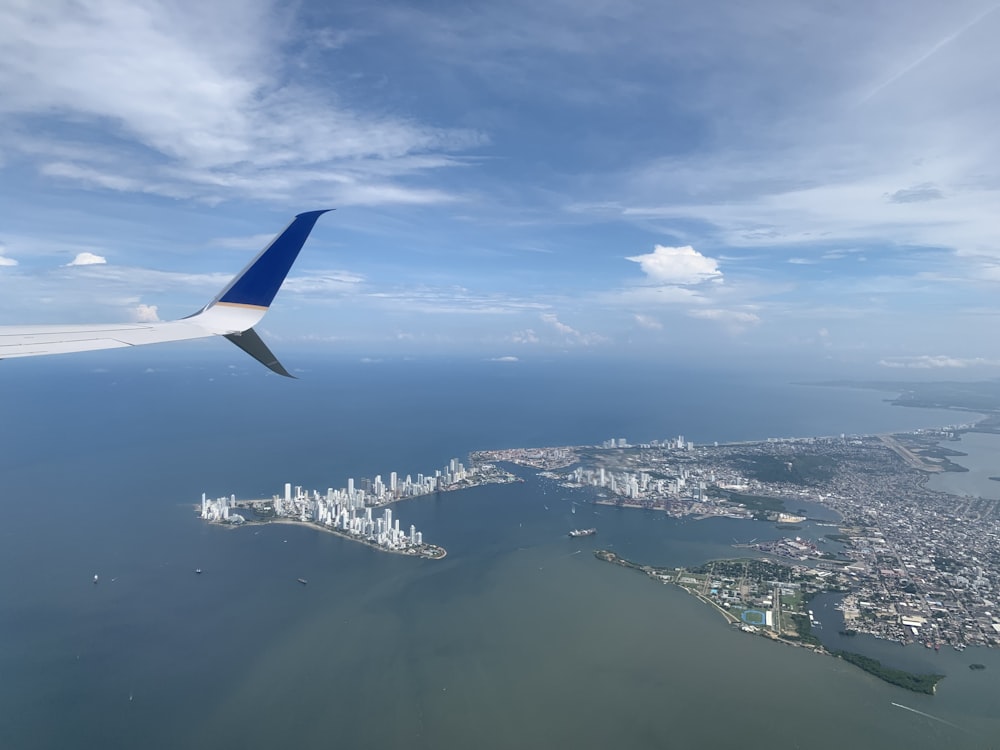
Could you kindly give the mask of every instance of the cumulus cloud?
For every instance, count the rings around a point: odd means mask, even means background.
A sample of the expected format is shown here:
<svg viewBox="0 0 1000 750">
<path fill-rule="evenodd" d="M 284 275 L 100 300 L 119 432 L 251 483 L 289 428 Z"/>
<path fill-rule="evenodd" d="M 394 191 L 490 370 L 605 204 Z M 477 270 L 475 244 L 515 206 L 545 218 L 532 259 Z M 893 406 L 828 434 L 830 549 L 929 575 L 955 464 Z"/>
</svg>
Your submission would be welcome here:
<svg viewBox="0 0 1000 750">
<path fill-rule="evenodd" d="M 0 244 L 0 267 L 7 266 L 14 266 L 18 265 L 18 261 L 5 255 L 6 248 Z"/>
<path fill-rule="evenodd" d="M 642 314 L 635 314 L 634 318 L 637 324 L 641 327 L 653 330 L 658 330 L 663 328 L 662 322 L 650 316 Z"/>
<path fill-rule="evenodd" d="M 545 313 L 540 316 L 543 322 L 554 328 L 556 332 L 563 335 L 568 341 L 585 345 L 590 345 L 602 342 L 604 338 L 598 334 L 592 333 L 585 333 L 577 330 L 559 320 L 556 314 L 552 313 Z"/>
<path fill-rule="evenodd" d="M 722 280 L 722 274 L 718 267 L 718 260 L 703 255 L 690 246 L 675 247 L 656 245 L 652 253 L 627 257 L 628 260 L 638 263 L 645 274 L 652 280 L 659 283 L 675 285 L 691 285 L 713 280 Z"/>
<path fill-rule="evenodd" d="M 67 267 L 80 266 L 99 265 L 108 263 L 105 257 L 89 252 L 79 252 L 70 263 L 66 264 Z"/>
<path fill-rule="evenodd" d="M 893 357 L 880 360 L 878 364 L 883 367 L 892 368 L 927 369 L 958 369 L 976 366 L 994 366 L 1000 364 L 1000 361 L 978 357 L 974 358 L 963 358 L 944 355 L 922 355 L 909 357 Z"/>
<path fill-rule="evenodd" d="M 533 329 L 526 329 L 526 330 L 516 332 L 510 335 L 509 339 L 512 343 L 519 344 L 537 344 L 540 340 L 536 333 Z"/>
<path fill-rule="evenodd" d="M 751 325 L 756 325 L 760 321 L 759 316 L 751 312 L 713 308 L 691 310 L 687 313 L 689 317 L 720 322 L 736 332 L 740 331 Z"/>
<path fill-rule="evenodd" d="M 582 335 L 570 326 L 562 323 L 554 313 L 545 313 L 540 316 L 542 320 L 553 327 L 559 332 L 567 335 L 576 336 Z"/>
<path fill-rule="evenodd" d="M 133 311 L 133 315 L 136 321 L 145 323 L 150 322 L 158 322 L 160 319 L 158 315 L 158 307 L 154 305 L 138 304 Z"/>
</svg>

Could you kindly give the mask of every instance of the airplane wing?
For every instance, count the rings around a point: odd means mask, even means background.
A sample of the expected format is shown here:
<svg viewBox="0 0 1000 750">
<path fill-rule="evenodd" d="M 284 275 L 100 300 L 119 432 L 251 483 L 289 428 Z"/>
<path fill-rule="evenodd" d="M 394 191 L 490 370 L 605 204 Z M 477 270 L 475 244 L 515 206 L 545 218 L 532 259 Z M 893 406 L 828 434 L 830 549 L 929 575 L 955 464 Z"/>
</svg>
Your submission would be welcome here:
<svg viewBox="0 0 1000 750">
<path fill-rule="evenodd" d="M 224 336 L 273 371 L 281 375 L 292 377 L 278 361 L 253 329 L 263 317 L 318 219 L 326 210 L 301 213 L 233 279 L 211 302 L 198 312 L 181 320 L 135 324 L 17 326 L 0 326 L 0 359 L 79 352 L 201 338 L 217 335 Z"/>
</svg>

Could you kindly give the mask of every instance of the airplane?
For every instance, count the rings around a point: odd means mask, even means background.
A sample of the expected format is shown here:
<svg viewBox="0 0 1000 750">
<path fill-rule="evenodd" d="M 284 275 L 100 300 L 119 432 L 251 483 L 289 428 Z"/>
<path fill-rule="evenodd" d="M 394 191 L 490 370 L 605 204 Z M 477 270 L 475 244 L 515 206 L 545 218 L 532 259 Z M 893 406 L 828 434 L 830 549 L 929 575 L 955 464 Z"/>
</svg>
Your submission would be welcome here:
<svg viewBox="0 0 1000 750">
<path fill-rule="evenodd" d="M 319 217 L 332 209 L 300 213 L 209 303 L 198 312 L 178 320 L 133 324 L 14 326 L 0 326 L 0 359 L 70 353 L 202 338 L 220 334 L 280 376 L 293 377 L 278 361 L 252 327 L 262 319 Z"/>
</svg>

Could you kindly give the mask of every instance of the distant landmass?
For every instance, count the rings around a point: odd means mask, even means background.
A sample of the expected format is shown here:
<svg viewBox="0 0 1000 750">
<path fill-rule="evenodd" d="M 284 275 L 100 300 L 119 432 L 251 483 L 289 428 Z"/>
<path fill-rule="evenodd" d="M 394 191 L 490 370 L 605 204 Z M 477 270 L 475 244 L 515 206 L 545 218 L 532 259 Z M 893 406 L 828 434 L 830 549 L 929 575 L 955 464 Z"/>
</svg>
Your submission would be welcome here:
<svg viewBox="0 0 1000 750">
<path fill-rule="evenodd" d="M 868 381 L 836 380 L 798 383 L 804 385 L 856 388 L 896 393 L 897 397 L 889 400 L 893 405 L 972 412 L 985 415 L 986 419 L 979 421 L 970 431 L 1000 433 L 1000 379 L 974 382 L 950 381 L 939 381 L 920 383 L 905 381 Z"/>
</svg>

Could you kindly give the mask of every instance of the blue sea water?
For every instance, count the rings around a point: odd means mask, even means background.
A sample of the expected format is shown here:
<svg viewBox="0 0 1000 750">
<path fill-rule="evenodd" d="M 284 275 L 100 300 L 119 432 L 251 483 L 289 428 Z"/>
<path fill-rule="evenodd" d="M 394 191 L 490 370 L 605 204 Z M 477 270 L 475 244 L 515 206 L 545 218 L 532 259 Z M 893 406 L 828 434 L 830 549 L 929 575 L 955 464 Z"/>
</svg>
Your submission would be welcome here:
<svg viewBox="0 0 1000 750">
<path fill-rule="evenodd" d="M 898 430 L 960 422 L 952 413 L 891 407 L 875 392 L 790 385 L 791 377 L 669 370 L 588 362 L 301 362 L 298 382 L 267 375 L 254 365 L 205 356 L 186 367 L 167 355 L 126 352 L 90 357 L 4 363 L 0 429 L 3 516 L 0 526 L 0 747 L 329 747 L 691 746 L 770 747 L 779 712 L 786 732 L 812 747 L 930 747 L 932 742 L 977 748 L 1000 733 L 995 700 L 983 700 L 973 679 L 995 687 L 1000 663 L 973 675 L 956 660 L 937 697 L 925 699 L 885 685 L 844 664 L 730 632 L 715 615 L 683 593 L 592 558 L 596 545 L 651 563 L 684 565 L 731 553 L 731 540 L 778 534 L 771 526 L 739 520 L 675 521 L 656 513 L 586 505 L 571 492 L 525 472 L 525 483 L 433 496 L 396 505 L 396 514 L 450 551 L 444 561 L 420 561 L 391 555 L 305 528 L 224 529 L 205 525 L 192 512 L 200 495 L 270 496 L 286 482 L 322 489 L 376 474 L 428 472 L 475 449 L 589 443 L 620 436 L 636 442 L 681 434 L 696 442 Z M 564 534 L 590 514 L 599 537 L 571 541 Z M 893 701 L 921 709 L 963 729 L 894 708 Z"/>
</svg>

